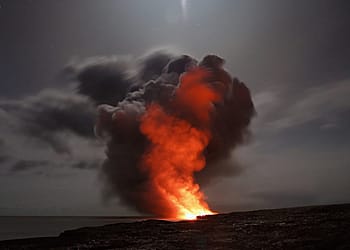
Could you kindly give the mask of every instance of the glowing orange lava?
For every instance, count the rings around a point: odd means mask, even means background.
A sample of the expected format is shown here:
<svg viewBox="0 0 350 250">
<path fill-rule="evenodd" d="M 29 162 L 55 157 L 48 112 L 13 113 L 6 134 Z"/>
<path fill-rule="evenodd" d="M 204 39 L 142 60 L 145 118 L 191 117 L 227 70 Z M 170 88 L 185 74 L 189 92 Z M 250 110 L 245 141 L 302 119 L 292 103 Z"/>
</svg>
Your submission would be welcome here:
<svg viewBox="0 0 350 250">
<path fill-rule="evenodd" d="M 140 129 L 142 133 L 146 135 L 151 143 L 147 152 L 144 156 L 142 166 L 144 170 L 148 172 L 150 179 L 153 197 L 148 197 L 159 200 L 159 206 L 163 210 L 160 211 L 155 208 L 156 213 L 168 218 L 187 219 L 192 220 L 201 215 L 213 214 L 205 200 L 205 196 L 200 190 L 200 186 L 194 181 L 193 173 L 204 169 L 206 163 L 203 155 L 203 151 L 208 144 L 211 137 L 208 127 L 210 120 L 210 112 L 213 107 L 213 102 L 220 100 L 220 95 L 207 84 L 204 79 L 208 76 L 208 72 L 201 68 L 197 68 L 185 74 L 181 78 L 181 83 L 175 93 L 174 98 L 174 104 L 178 106 L 179 110 L 185 110 L 184 116 L 189 116 L 191 119 L 180 118 L 181 114 L 178 116 L 168 114 L 161 106 L 155 103 L 148 106 L 145 114 L 142 118 Z M 194 126 L 190 121 L 195 120 L 200 126 Z"/>
</svg>

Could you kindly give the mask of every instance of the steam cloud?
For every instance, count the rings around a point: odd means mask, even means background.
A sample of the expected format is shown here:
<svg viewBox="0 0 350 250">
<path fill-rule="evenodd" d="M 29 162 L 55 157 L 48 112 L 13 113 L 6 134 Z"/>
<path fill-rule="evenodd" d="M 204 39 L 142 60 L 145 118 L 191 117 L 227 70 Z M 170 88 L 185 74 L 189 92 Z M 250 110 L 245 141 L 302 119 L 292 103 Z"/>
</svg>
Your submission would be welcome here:
<svg viewBox="0 0 350 250">
<path fill-rule="evenodd" d="M 200 127 L 192 113 L 186 111 L 181 105 L 171 105 L 171 100 L 179 84 L 182 74 L 198 66 L 210 72 L 207 82 L 224 96 L 221 101 L 213 104 L 213 110 L 211 114 L 211 123 L 209 127 L 211 134 L 211 139 L 204 152 L 206 160 L 206 167 L 200 172 L 196 173 L 195 177 L 197 182 L 202 185 L 206 185 L 216 177 L 237 171 L 238 167 L 230 161 L 230 154 L 234 148 L 245 140 L 249 134 L 248 126 L 255 112 L 249 89 L 244 84 L 223 69 L 224 60 L 216 55 L 205 56 L 199 63 L 193 58 L 186 55 L 178 56 L 162 51 L 146 56 L 134 64 L 125 59 L 119 61 L 113 58 L 108 60 L 98 60 L 88 64 L 77 70 L 77 77 L 80 82 L 79 92 L 90 97 L 98 105 L 98 116 L 95 131 L 98 136 L 106 139 L 107 145 L 106 158 L 102 166 L 102 176 L 105 181 L 104 193 L 106 198 L 117 197 L 125 204 L 141 212 L 154 214 L 154 207 L 160 202 L 150 198 L 150 194 L 146 194 L 149 177 L 146 172 L 141 170 L 140 161 L 147 149 L 149 142 L 145 135 L 140 132 L 140 122 L 149 105 L 155 103 L 160 106 L 170 114 L 181 114 L 182 118 L 195 127 Z M 192 106 L 196 106 L 195 99 Z"/>
</svg>

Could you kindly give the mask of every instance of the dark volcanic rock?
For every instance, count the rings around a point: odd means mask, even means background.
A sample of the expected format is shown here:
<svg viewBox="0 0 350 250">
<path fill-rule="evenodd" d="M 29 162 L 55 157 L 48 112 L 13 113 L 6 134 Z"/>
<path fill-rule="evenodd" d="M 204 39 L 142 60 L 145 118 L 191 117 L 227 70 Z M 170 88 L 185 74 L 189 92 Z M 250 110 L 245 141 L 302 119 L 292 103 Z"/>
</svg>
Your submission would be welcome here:
<svg viewBox="0 0 350 250">
<path fill-rule="evenodd" d="M 67 231 L 63 232 L 59 237 L 51 237 L 16 240 L 9 240 L 0 242 L 0 249 L 350 249 L 350 204 L 336 205 L 291 208 L 222 214 L 204 217 L 195 221 L 188 221 L 172 222 L 157 220 L 149 220 L 140 222 L 112 224 L 100 227 L 90 227 Z"/>
</svg>

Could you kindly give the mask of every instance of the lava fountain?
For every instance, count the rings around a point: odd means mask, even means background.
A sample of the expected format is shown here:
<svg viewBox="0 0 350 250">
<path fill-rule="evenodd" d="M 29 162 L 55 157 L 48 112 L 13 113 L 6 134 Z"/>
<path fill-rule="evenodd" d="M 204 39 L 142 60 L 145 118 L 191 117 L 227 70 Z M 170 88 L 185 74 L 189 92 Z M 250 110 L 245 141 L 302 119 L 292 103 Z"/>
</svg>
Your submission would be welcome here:
<svg viewBox="0 0 350 250">
<path fill-rule="evenodd" d="M 198 216 L 213 214 L 205 200 L 205 196 L 201 190 L 199 184 L 195 183 L 194 173 L 201 170 L 205 167 L 206 163 L 203 153 L 211 138 L 210 129 L 211 112 L 214 107 L 214 103 L 220 101 L 221 97 L 218 91 L 206 81 L 210 73 L 203 68 L 196 67 L 182 75 L 179 86 L 175 91 L 170 105 L 176 106 L 177 113 L 168 113 L 165 108 L 156 103 L 153 103 L 146 107 L 146 111 L 141 120 L 140 130 L 148 139 L 150 143 L 143 157 L 141 166 L 142 170 L 148 173 L 149 178 L 148 193 L 157 194 L 153 197 L 157 197 L 165 208 L 161 213 L 164 217 L 180 219 L 194 219 Z M 191 119 L 184 119 L 184 117 L 191 117 Z"/>
</svg>

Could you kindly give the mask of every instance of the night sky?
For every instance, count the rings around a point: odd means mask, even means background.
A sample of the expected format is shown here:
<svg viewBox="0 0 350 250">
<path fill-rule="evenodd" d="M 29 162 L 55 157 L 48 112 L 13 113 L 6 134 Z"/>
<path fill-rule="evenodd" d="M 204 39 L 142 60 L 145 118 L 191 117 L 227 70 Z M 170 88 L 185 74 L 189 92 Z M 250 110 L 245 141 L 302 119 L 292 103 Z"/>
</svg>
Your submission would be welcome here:
<svg viewBox="0 0 350 250">
<path fill-rule="evenodd" d="M 68 74 L 73 65 L 79 68 L 90 60 L 127 56 L 137 58 L 158 49 L 164 49 L 201 58 L 210 52 L 225 57 L 227 70 L 244 82 L 250 88 L 258 115 L 253 120 L 251 141 L 232 153 L 241 166 L 240 173 L 220 178 L 204 189 L 213 210 L 223 211 L 350 202 L 350 134 L 349 130 L 350 122 L 350 1 L 301 1 L 189 0 L 185 1 L 163 0 L 103 0 L 0 0 L 0 215 L 132 215 L 137 213 L 115 200 L 105 200 L 101 194 L 101 177 L 98 170 L 104 157 L 104 144 L 93 136 L 93 127 L 87 125 L 94 122 L 94 106 L 76 93 L 76 83 Z"/>
</svg>

